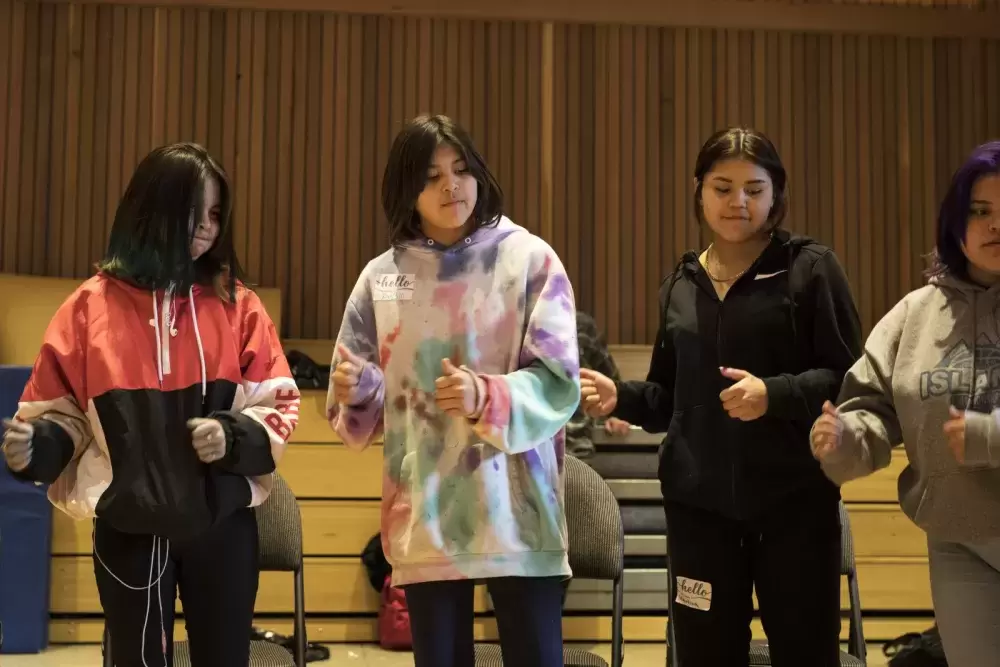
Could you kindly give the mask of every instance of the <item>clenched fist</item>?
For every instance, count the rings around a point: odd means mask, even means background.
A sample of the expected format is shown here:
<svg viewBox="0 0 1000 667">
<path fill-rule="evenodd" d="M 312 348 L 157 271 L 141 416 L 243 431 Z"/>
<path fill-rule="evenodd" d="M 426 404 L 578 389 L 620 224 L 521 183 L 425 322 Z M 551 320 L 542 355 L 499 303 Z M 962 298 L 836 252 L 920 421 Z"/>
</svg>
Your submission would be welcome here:
<svg viewBox="0 0 1000 667">
<path fill-rule="evenodd" d="M 731 418 L 747 421 L 755 420 L 765 415 L 768 407 L 768 397 L 766 387 L 762 380 L 744 370 L 727 368 L 721 368 L 720 371 L 724 377 L 735 381 L 735 384 L 720 392 L 720 399 L 723 403 L 723 407 Z"/>
<path fill-rule="evenodd" d="M 842 441 L 844 424 L 837 409 L 830 401 L 825 401 L 823 408 L 823 413 L 815 422 L 810 435 L 810 443 L 813 456 L 821 462 L 836 454 Z"/>
<path fill-rule="evenodd" d="M 2 447 L 7 466 L 14 472 L 23 472 L 31 463 L 33 448 L 32 442 L 34 430 L 31 424 L 25 422 L 3 419 L 5 429 Z"/>
<path fill-rule="evenodd" d="M 442 375 L 435 381 L 435 402 L 440 409 L 450 415 L 455 417 L 478 418 L 480 399 L 485 392 L 485 383 L 472 372 L 457 367 L 448 359 L 442 359 Z"/>
<path fill-rule="evenodd" d="M 943 432 L 947 440 L 948 446 L 958 462 L 964 464 L 965 458 L 966 442 L 965 444 L 966 424 L 965 412 L 952 406 L 949 410 L 950 419 L 943 425 Z"/>
<path fill-rule="evenodd" d="M 611 414 L 617 404 L 617 389 L 614 381 L 599 372 L 581 367 L 580 371 L 581 383 L 581 403 L 585 413 L 589 416 L 595 418 L 605 417 Z"/>
<path fill-rule="evenodd" d="M 363 403 L 368 396 L 358 396 L 358 387 L 362 371 L 367 363 L 365 359 L 353 353 L 342 344 L 338 344 L 338 353 L 341 360 L 337 365 L 331 377 L 334 390 L 334 396 L 337 402 L 343 405 L 353 406 Z"/>
<path fill-rule="evenodd" d="M 197 453 L 200 460 L 205 463 L 210 463 L 220 460 L 225 456 L 227 447 L 225 432 L 220 422 L 216 419 L 195 418 L 188 420 L 187 425 L 192 434 L 192 444 Z"/>
</svg>

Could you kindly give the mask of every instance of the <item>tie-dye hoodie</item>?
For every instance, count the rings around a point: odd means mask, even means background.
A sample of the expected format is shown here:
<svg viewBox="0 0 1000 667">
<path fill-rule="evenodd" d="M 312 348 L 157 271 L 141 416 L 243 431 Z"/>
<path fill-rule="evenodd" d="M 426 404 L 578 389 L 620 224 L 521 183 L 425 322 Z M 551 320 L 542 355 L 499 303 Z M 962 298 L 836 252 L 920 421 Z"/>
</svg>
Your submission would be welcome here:
<svg viewBox="0 0 1000 667">
<path fill-rule="evenodd" d="M 330 387 L 327 412 L 332 426 L 348 446 L 362 449 L 383 436 L 382 540 L 395 586 L 428 581 L 515 576 L 569 576 L 563 488 L 564 426 L 579 403 L 579 366 L 573 290 L 558 256 L 544 241 L 503 217 L 497 226 L 480 229 L 447 249 L 424 237 L 396 247 L 371 261 L 362 273 L 347 305 L 338 342 L 369 361 L 361 373 L 358 396 L 371 396 L 362 405 L 337 405 Z M 480 375 L 487 389 L 482 416 L 476 421 L 452 417 L 437 408 L 433 394 L 445 358 Z M 340 361 L 335 350 L 333 368 Z"/>
</svg>

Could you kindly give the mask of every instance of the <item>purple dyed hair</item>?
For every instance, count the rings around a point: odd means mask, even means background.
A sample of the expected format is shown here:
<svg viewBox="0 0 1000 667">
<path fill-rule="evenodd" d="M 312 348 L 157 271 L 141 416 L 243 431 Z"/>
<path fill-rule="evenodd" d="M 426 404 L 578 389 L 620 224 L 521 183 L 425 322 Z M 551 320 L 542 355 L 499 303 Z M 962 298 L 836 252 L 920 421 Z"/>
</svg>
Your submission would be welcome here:
<svg viewBox="0 0 1000 667">
<path fill-rule="evenodd" d="M 971 195 L 975 183 L 983 176 L 1000 173 L 1000 141 L 993 141 L 981 145 L 974 149 L 963 165 L 956 170 L 948 190 L 941 204 L 937 221 L 936 238 L 936 246 L 932 258 L 932 264 L 928 272 L 929 276 L 939 275 L 945 272 L 964 277 L 967 273 L 967 259 L 961 247 L 965 237 L 970 213 Z"/>
</svg>

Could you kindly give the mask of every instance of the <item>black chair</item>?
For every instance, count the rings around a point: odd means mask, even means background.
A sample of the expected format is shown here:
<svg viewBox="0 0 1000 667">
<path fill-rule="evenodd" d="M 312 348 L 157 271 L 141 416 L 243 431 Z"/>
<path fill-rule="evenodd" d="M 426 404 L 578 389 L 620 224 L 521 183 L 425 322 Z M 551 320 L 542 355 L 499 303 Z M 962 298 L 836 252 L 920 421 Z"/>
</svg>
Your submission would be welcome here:
<svg viewBox="0 0 1000 667">
<path fill-rule="evenodd" d="M 841 576 L 847 576 L 850 608 L 849 613 L 849 632 L 847 652 L 841 652 L 840 661 L 841 667 L 866 667 L 866 645 L 863 632 L 860 595 L 857 580 L 856 564 L 853 549 L 853 540 L 848 512 L 842 500 L 839 505 L 840 517 L 842 554 L 841 563 Z M 770 667 L 771 663 L 767 641 L 752 641 L 749 652 L 749 667 Z M 676 642 L 672 625 L 668 622 L 667 642 L 668 646 L 667 665 L 681 666 L 677 656 Z M 672 615 L 674 601 L 673 584 L 674 578 L 670 575 L 668 614 Z"/>
<path fill-rule="evenodd" d="M 612 654 L 611 667 L 622 667 L 624 656 L 622 628 L 623 616 L 624 533 L 619 505 L 611 490 L 603 478 L 589 466 L 569 454 L 565 461 L 565 504 L 569 543 L 569 562 L 575 579 L 613 581 L 612 626 Z M 564 649 L 564 664 L 568 667 L 610 667 L 604 659 L 588 651 L 577 649 Z M 476 644 L 475 667 L 503 667 L 502 653 L 499 644 Z"/>
<path fill-rule="evenodd" d="M 258 538 L 259 562 L 261 571 L 277 571 L 292 572 L 294 576 L 294 623 L 295 655 L 290 654 L 285 648 L 271 642 L 250 640 L 250 658 L 249 667 L 306 667 L 306 644 L 302 533 L 301 517 L 295 496 L 280 475 L 275 473 L 273 477 L 273 488 L 267 500 L 254 510 L 258 528 Z M 173 667 L 189 667 L 191 663 L 188 641 L 174 642 Z M 111 652 L 111 638 L 109 630 L 105 625 L 104 638 L 104 667 L 114 667 Z"/>
</svg>

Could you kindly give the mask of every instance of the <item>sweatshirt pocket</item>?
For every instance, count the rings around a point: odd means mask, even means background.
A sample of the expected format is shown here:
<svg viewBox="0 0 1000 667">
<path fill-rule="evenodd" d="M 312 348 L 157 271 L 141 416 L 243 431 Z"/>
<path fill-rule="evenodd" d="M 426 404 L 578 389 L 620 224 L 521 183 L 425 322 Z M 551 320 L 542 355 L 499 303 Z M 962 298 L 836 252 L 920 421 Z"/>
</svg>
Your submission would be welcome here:
<svg viewBox="0 0 1000 667">
<path fill-rule="evenodd" d="M 722 442 L 712 443 L 708 442 L 710 433 L 706 423 L 709 410 L 703 405 L 695 405 L 682 410 L 675 410 L 660 449 L 657 476 L 663 484 L 671 486 L 674 491 L 682 493 L 690 492 L 700 484 L 705 473 L 703 456 L 706 451 L 717 445 L 722 446 Z"/>
</svg>

